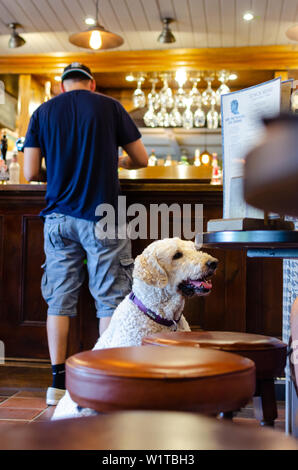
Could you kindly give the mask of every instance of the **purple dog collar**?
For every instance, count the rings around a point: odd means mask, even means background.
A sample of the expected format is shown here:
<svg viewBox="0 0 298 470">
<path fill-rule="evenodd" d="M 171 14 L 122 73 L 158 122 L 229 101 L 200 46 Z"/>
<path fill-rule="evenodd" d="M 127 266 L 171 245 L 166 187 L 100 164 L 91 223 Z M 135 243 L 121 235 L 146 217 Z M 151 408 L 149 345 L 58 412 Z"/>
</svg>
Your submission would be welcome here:
<svg viewBox="0 0 298 470">
<path fill-rule="evenodd" d="M 175 332 L 177 329 L 177 322 L 173 320 L 169 320 L 165 318 L 162 317 L 151 310 L 145 307 L 143 303 L 137 298 L 133 292 L 131 292 L 129 296 L 129 299 L 145 314 L 154 321 L 159 324 L 161 324 L 168 327 L 175 326 Z M 178 323 L 180 319 L 181 318 L 179 318 Z"/>
</svg>

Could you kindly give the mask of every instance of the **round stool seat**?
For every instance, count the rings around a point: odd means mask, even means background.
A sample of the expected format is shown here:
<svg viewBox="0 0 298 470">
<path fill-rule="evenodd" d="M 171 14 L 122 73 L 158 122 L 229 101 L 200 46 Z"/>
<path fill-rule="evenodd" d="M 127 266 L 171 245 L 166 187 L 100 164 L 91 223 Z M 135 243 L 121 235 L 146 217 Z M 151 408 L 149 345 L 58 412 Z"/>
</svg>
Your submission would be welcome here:
<svg viewBox="0 0 298 470">
<path fill-rule="evenodd" d="M 167 348 L 158 348 L 154 346 L 139 346 L 135 347 L 116 348 L 82 352 L 70 357 L 66 363 L 66 386 L 72 398 L 78 405 L 102 412 L 109 412 L 119 410 L 169 410 L 192 411 L 215 414 L 220 412 L 237 410 L 246 404 L 254 394 L 255 386 L 255 366 L 253 362 L 246 358 L 230 353 L 208 349 L 183 348 L 179 347 Z"/>
<path fill-rule="evenodd" d="M 174 450 L 294 450 L 298 451 L 298 440 L 290 437 L 281 432 L 277 432 L 270 429 L 259 429 L 248 426 L 237 425 L 227 422 L 192 413 L 157 411 L 126 411 L 102 416 L 39 422 L 29 425 L 5 425 L 5 432 L 1 432 L 0 450 L 108 450 Z M 100 463 L 104 464 L 103 458 L 107 459 L 108 452 L 98 456 Z M 193 463 L 191 457 L 187 463 L 183 454 L 184 459 L 180 464 Z"/>
<path fill-rule="evenodd" d="M 286 361 L 287 345 L 276 338 L 260 335 L 238 332 L 208 331 L 174 332 L 156 334 L 143 339 L 143 345 L 173 346 L 203 348 L 210 348 L 227 352 L 235 353 L 255 361 L 257 378 L 263 379 L 277 377 L 282 374 Z"/>
</svg>

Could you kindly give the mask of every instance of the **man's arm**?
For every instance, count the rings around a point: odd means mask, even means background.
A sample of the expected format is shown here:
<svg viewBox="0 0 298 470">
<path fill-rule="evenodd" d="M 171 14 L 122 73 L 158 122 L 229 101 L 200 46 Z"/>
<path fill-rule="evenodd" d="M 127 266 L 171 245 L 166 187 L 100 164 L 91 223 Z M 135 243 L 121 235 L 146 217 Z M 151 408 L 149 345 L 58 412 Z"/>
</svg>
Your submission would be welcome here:
<svg viewBox="0 0 298 470">
<path fill-rule="evenodd" d="M 40 148 L 34 147 L 26 147 L 24 150 L 24 175 L 27 181 L 39 181 L 46 182 L 46 170 L 41 167 L 41 163 L 42 159 L 41 152 Z"/>
<path fill-rule="evenodd" d="M 140 168 L 147 167 L 148 163 L 148 155 L 146 150 L 140 138 L 137 140 L 122 147 L 126 151 L 128 155 L 119 158 L 119 162 L 118 166 L 127 169 L 136 169 Z"/>
</svg>

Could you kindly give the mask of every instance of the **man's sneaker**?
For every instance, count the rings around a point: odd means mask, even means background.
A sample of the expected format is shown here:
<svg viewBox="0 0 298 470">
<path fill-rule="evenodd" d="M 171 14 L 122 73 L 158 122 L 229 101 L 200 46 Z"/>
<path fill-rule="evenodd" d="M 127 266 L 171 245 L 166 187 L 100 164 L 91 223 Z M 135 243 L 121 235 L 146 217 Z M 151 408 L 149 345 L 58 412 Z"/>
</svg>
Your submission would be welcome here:
<svg viewBox="0 0 298 470">
<path fill-rule="evenodd" d="M 64 395 L 66 390 L 62 389 L 55 388 L 51 387 L 48 387 L 46 397 L 46 404 L 49 405 L 57 405 L 57 404 L 59 401 Z"/>
</svg>

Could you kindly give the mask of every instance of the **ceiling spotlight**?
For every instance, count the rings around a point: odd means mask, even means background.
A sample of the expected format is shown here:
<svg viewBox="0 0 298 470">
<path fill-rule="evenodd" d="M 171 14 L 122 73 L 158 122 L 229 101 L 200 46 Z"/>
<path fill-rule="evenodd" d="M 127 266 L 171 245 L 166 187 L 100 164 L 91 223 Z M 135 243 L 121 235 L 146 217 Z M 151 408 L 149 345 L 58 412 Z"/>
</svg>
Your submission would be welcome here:
<svg viewBox="0 0 298 470">
<path fill-rule="evenodd" d="M 174 20 L 170 18 L 164 18 L 163 20 L 162 18 L 163 25 L 163 29 L 157 40 L 161 43 L 172 43 L 176 41 L 176 39 L 169 26 Z"/>
<path fill-rule="evenodd" d="M 132 74 L 128 74 L 129 75 L 126 75 L 125 79 L 127 80 L 125 81 L 131 82 L 135 80 L 135 78 Z"/>
<path fill-rule="evenodd" d="M 90 25 L 94 25 L 96 24 L 96 20 L 92 17 L 86 17 L 85 20 L 85 24 Z"/>
<path fill-rule="evenodd" d="M 239 76 L 235 73 L 231 73 L 228 77 L 229 80 L 236 80 L 238 77 Z"/>
<path fill-rule="evenodd" d="M 15 48 L 23 46 L 26 42 L 21 36 L 17 33 L 16 28 L 22 27 L 20 24 L 16 23 L 11 23 L 7 26 L 12 30 L 9 40 L 8 44 L 9 48 Z"/>
<path fill-rule="evenodd" d="M 243 14 L 243 19 L 246 21 L 251 21 L 255 18 L 254 17 L 253 13 L 249 12 L 247 12 Z"/>
<path fill-rule="evenodd" d="M 54 77 L 54 80 L 58 82 L 62 81 L 61 80 L 61 76 L 58 76 L 58 75 Z"/>
<path fill-rule="evenodd" d="M 96 15 L 95 17 L 96 21 L 85 31 L 73 34 L 69 37 L 69 41 L 76 46 L 95 50 L 104 49 L 108 49 L 118 47 L 123 44 L 124 41 L 122 37 L 116 34 L 106 30 L 103 26 L 98 23 L 98 0 L 97 0 L 96 5 Z"/>
</svg>

